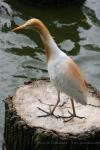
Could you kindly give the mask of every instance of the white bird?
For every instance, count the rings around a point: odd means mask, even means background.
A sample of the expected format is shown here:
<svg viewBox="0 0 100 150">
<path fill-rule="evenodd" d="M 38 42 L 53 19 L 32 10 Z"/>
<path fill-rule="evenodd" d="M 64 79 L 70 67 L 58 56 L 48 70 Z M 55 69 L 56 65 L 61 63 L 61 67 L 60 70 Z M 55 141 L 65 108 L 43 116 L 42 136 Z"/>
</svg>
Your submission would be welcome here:
<svg viewBox="0 0 100 150">
<path fill-rule="evenodd" d="M 52 37 L 46 26 L 43 23 L 43 22 L 38 19 L 34 18 L 27 21 L 27 22 L 20 26 L 12 30 L 13 31 L 15 31 L 26 28 L 27 27 L 34 27 L 35 30 L 39 33 L 44 46 L 46 58 L 48 71 L 50 78 L 50 79 L 53 83 L 57 91 L 58 97 L 57 101 L 53 109 L 49 112 L 47 112 L 41 109 L 39 109 L 48 114 L 42 116 L 44 116 L 54 115 L 54 112 L 57 106 L 60 101 L 60 92 L 62 92 L 70 96 L 71 97 L 71 101 L 73 112 L 74 113 L 69 112 L 70 114 L 71 115 L 65 118 L 69 118 L 69 120 L 73 119 L 74 117 L 83 118 L 85 117 L 83 117 L 77 116 L 76 113 L 73 99 L 77 102 L 81 103 L 82 105 L 86 105 L 87 103 L 87 94 L 88 92 L 87 87 L 85 83 L 85 81 L 78 67 L 73 60 L 62 51 L 61 51 Z"/>
</svg>

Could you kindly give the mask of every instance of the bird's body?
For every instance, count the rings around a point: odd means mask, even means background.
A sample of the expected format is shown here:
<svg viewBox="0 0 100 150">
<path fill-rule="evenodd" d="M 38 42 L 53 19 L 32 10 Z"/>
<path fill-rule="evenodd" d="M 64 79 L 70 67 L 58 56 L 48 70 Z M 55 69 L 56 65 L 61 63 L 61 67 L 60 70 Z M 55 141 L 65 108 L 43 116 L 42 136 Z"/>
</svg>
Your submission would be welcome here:
<svg viewBox="0 0 100 150">
<path fill-rule="evenodd" d="M 25 28 L 27 26 L 34 26 L 37 32 L 39 33 L 44 46 L 46 56 L 48 72 L 50 77 L 50 79 L 53 83 L 57 90 L 58 94 L 58 100 L 52 112 L 54 112 L 54 111 L 60 100 L 60 96 L 59 93 L 62 92 L 68 95 L 75 100 L 80 103 L 84 105 L 88 104 L 87 103 L 87 87 L 86 87 L 84 79 L 78 67 L 73 60 L 62 51 L 59 48 L 53 39 L 45 25 L 39 20 L 34 18 L 29 20 L 23 25 L 18 27 L 13 30 L 14 31 Z M 76 115 L 75 111 L 74 109 L 74 105 L 72 101 L 73 112 L 75 113 L 74 115 Z"/>
<path fill-rule="evenodd" d="M 48 69 L 49 75 L 51 80 L 55 86 L 57 90 L 58 91 L 62 92 L 68 95 L 76 100 L 76 102 L 78 102 L 84 105 L 86 105 L 87 102 L 86 97 L 86 91 L 87 93 L 85 86 L 84 80 L 80 77 L 82 79 L 80 80 L 77 75 L 75 78 L 75 75 L 73 71 L 73 70 L 69 69 L 71 68 L 69 67 L 73 65 L 77 70 L 75 63 L 73 63 L 72 59 L 69 59 L 71 58 L 66 56 L 60 55 L 58 55 L 56 60 L 52 61 L 51 60 L 48 64 Z M 77 71 L 76 73 L 79 75 L 80 72 Z M 83 85 L 80 85 L 80 81 L 81 83 Z M 85 87 L 82 87 L 83 86 Z"/>
<path fill-rule="evenodd" d="M 86 97 L 87 93 L 87 89 L 85 83 L 85 82 L 81 74 L 79 69 L 72 59 L 68 56 L 62 51 L 59 49 L 54 40 L 53 40 L 51 36 L 48 43 L 48 46 L 51 50 L 52 48 L 50 58 L 48 59 L 47 64 L 48 72 L 51 80 L 55 86 L 57 90 L 58 91 L 62 92 L 68 95 L 76 100 L 76 102 L 78 102 L 84 105 L 86 105 L 87 102 Z"/>
</svg>

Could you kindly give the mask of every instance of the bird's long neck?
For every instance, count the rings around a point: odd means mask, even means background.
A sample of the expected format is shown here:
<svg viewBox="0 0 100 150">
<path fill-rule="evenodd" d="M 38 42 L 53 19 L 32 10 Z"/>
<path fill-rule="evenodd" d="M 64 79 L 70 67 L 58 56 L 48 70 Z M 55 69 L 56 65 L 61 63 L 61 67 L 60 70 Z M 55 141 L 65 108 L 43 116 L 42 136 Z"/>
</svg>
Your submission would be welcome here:
<svg viewBox="0 0 100 150">
<path fill-rule="evenodd" d="M 59 50 L 58 46 L 57 45 L 53 39 L 50 33 L 46 27 L 42 22 L 38 22 L 37 29 L 37 30 L 39 33 L 44 46 L 46 56 L 47 62 L 48 64 L 48 62 L 52 56 L 57 54 Z"/>
<path fill-rule="evenodd" d="M 60 51 L 57 45 L 53 39 L 51 35 L 48 39 L 40 35 L 42 41 L 44 46 L 45 52 L 47 63 L 48 63 L 51 58 L 55 58 L 59 52 Z"/>
</svg>

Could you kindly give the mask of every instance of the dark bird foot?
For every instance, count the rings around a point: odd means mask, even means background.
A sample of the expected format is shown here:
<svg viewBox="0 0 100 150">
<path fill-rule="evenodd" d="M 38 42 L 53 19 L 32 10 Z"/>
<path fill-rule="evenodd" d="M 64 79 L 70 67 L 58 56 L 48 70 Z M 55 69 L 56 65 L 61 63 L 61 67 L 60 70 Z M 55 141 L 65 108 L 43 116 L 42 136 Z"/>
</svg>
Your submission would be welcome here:
<svg viewBox="0 0 100 150">
<path fill-rule="evenodd" d="M 66 117 L 58 115 L 55 115 L 53 111 L 51 111 L 50 105 L 49 108 L 50 112 L 48 112 L 44 110 L 39 107 L 37 107 L 39 110 L 45 113 L 45 115 L 41 115 L 37 117 L 46 117 L 53 116 L 57 119 L 62 118 L 63 119 L 67 118 Z"/>
<path fill-rule="evenodd" d="M 65 122 L 67 122 L 71 120 L 76 117 L 77 118 L 81 119 L 85 118 L 85 119 L 87 118 L 76 115 L 76 113 L 72 114 L 69 110 L 68 113 L 71 115 L 67 117 L 63 117 L 65 118 L 64 121 Z M 68 120 L 65 120 L 66 119 Z"/>
<path fill-rule="evenodd" d="M 51 110 L 49 106 L 49 108 L 50 112 L 48 112 L 38 107 L 37 107 L 39 110 L 45 113 L 45 115 L 41 115 L 37 117 L 43 117 L 54 116 L 56 118 L 58 118 L 58 116 L 54 115 L 54 114 Z"/>
</svg>

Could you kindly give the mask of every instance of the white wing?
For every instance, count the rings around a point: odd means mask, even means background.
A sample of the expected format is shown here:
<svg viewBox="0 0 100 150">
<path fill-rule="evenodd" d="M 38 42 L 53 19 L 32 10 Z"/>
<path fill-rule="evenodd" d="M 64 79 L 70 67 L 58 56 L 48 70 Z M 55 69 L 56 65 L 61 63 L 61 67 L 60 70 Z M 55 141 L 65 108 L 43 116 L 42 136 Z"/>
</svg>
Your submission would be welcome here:
<svg viewBox="0 0 100 150">
<path fill-rule="evenodd" d="M 52 66 L 50 70 L 49 71 L 50 77 L 57 89 L 58 90 L 67 94 L 71 97 L 75 99 L 77 103 L 78 102 L 82 104 L 85 105 L 86 105 L 87 99 L 86 101 L 87 88 L 86 88 L 84 80 L 77 66 L 69 56 L 69 59 L 68 60 L 64 60 L 60 59 L 60 61 L 56 61 L 56 63 L 52 64 L 53 68 Z"/>
</svg>

